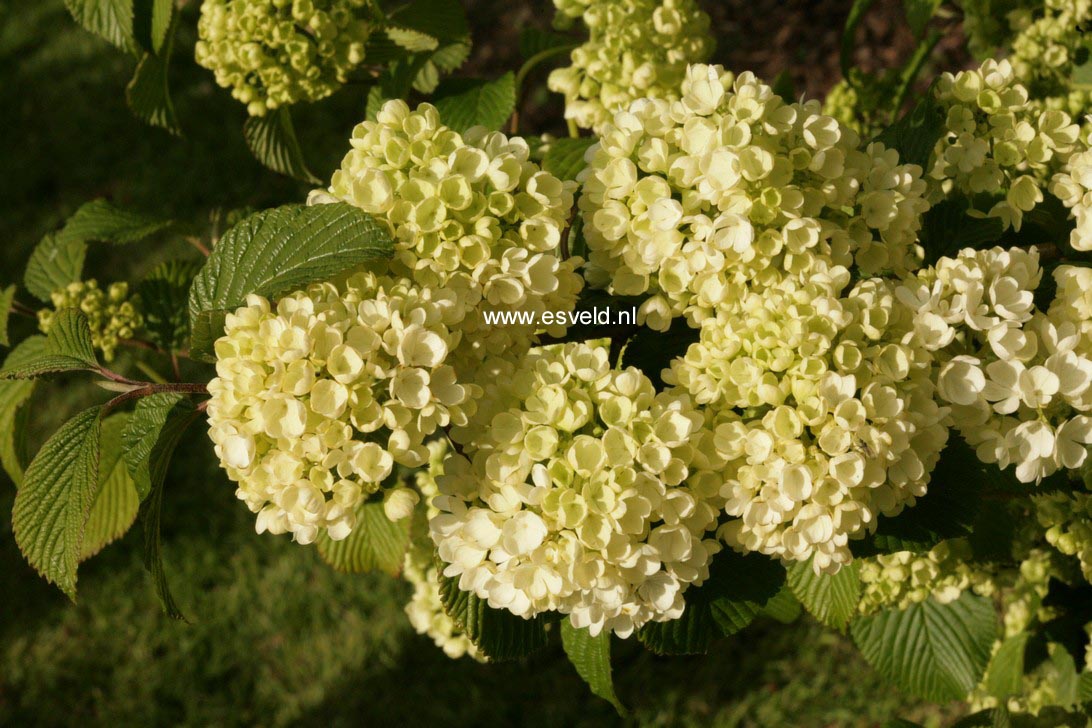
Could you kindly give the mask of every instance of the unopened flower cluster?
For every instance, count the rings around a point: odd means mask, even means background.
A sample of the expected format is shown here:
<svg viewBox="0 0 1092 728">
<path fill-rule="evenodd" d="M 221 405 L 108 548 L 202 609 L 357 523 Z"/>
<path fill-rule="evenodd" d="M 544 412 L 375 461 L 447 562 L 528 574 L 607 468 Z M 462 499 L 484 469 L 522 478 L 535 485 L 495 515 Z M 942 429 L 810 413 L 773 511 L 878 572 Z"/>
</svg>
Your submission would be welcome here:
<svg viewBox="0 0 1092 728">
<path fill-rule="evenodd" d="M 1092 583 L 1092 493 L 1077 491 L 1070 493 L 1059 493 L 1040 496 L 1035 499 L 1037 517 L 1040 525 L 1047 530 L 1045 536 L 1048 543 L 1062 553 L 1079 559 L 1082 571 L 1086 580 Z"/>
<path fill-rule="evenodd" d="M 52 309 L 43 309 L 38 312 L 39 329 L 45 334 L 49 331 L 55 312 L 65 308 L 74 308 L 84 312 L 88 322 L 93 346 L 102 351 L 104 360 L 108 362 L 114 358 L 115 351 L 121 340 L 132 338 L 143 325 L 139 296 L 130 296 L 128 284 L 124 282 L 114 282 L 104 291 L 95 279 L 85 281 L 73 282 L 51 294 Z"/>
<path fill-rule="evenodd" d="M 548 81 L 549 89 L 565 95 L 565 115 L 580 127 L 597 130 L 611 119 L 612 115 L 639 98 L 675 98 L 688 64 L 707 61 L 715 45 L 709 31 L 710 20 L 695 0 L 554 0 L 558 10 L 557 23 L 564 26 L 581 17 L 589 32 L 589 39 L 571 53 L 572 65 L 552 71 Z"/>
<path fill-rule="evenodd" d="M 819 111 L 818 101 L 788 104 L 748 72 L 736 77 L 719 66 L 693 65 L 688 70 L 679 101 L 647 99 L 635 102 L 604 129 L 599 143 L 590 150 L 580 203 L 590 255 L 589 282 L 622 295 L 648 295 L 638 312 L 645 324 L 664 331 L 673 317 L 685 314 L 693 326 L 739 299 L 744 292 L 773 284 L 787 277 L 805 279 L 855 264 L 865 274 L 913 269 L 918 261 L 916 234 L 926 205 L 920 167 L 900 164 L 897 153 L 877 143 L 861 149 L 859 135 Z"/>
<path fill-rule="evenodd" d="M 396 252 L 389 269 L 423 289 L 445 290 L 454 297 L 461 321 L 458 326 L 467 342 L 458 357 L 468 370 L 490 353 L 516 356 L 531 345 L 536 330 L 529 326 L 486 327 L 484 311 L 560 311 L 572 309 L 583 282 L 576 271 L 580 258 L 562 259 L 558 248 L 572 208 L 575 183 L 563 182 L 530 160 L 530 150 L 525 140 L 476 127 L 461 135 L 442 124 L 436 108 L 424 103 L 413 112 L 402 100 L 385 103 L 374 121 L 365 121 L 355 128 L 350 139 L 351 149 L 333 176 L 330 193 L 386 222 L 395 238 Z M 552 328 L 549 333 L 559 334 L 564 329 Z"/>
<path fill-rule="evenodd" d="M 1014 464 L 1016 476 L 1023 482 L 1037 482 L 1063 468 L 1076 469 L 1084 463 L 1092 436 L 1092 418 L 1084 414 L 1092 408 L 1092 352 L 1082 338 L 1080 325 L 1088 326 L 1087 309 L 1081 310 L 1082 299 L 1069 301 L 1066 291 L 1082 296 L 1079 285 L 1065 285 L 1071 275 L 1087 279 L 1092 272 L 1064 266 L 1055 270 L 1060 292 L 1047 315 L 1035 309 L 1033 292 L 1043 277 L 1036 250 L 994 248 L 987 250 L 963 250 L 956 258 L 944 258 L 900 287 L 899 294 L 916 312 L 915 333 L 925 347 L 934 352 L 941 366 L 937 381 L 940 398 L 951 405 L 954 423 L 982 461 L 1006 468 Z"/>
<path fill-rule="evenodd" d="M 937 201 L 953 189 L 971 196 L 984 195 L 999 198 L 985 212 L 1017 230 L 1021 228 L 1023 216 L 1043 200 L 1043 190 L 1051 176 L 1077 147 L 1080 127 L 1062 110 L 1039 111 L 1030 104 L 1028 90 L 1019 83 L 1009 60 L 987 60 L 978 69 L 943 74 L 936 85 L 936 99 L 945 116 L 946 134 L 937 142 L 929 175 L 932 198 Z"/>
<path fill-rule="evenodd" d="M 941 604 L 947 604 L 957 599 L 968 589 L 983 596 L 990 596 L 995 588 L 991 574 L 970 564 L 971 548 L 965 540 L 957 539 L 942 542 L 926 553 L 918 554 L 908 551 L 883 554 L 861 560 L 858 571 L 862 589 L 859 612 L 866 615 L 885 609 L 905 609 L 914 604 L 932 599 Z"/>
<path fill-rule="evenodd" d="M 1088 112 L 1092 94 L 1087 90 L 1074 87 L 1072 77 L 1075 65 L 1086 47 L 1087 35 L 1080 29 L 1092 20 L 1092 0 L 1046 0 L 1010 11 L 1007 18 L 1013 37 L 1010 43 L 1009 58 L 1017 76 L 1033 93 L 1033 104 L 1047 108 L 1061 109 L 1075 115 Z"/>
<path fill-rule="evenodd" d="M 372 24 L 368 19 L 371 0 L 203 0 L 194 55 L 197 63 L 213 71 L 218 84 L 231 90 L 234 97 L 246 105 L 251 116 L 263 116 L 270 110 L 300 102 L 316 101 L 332 94 L 346 81 L 349 73 L 363 62 Z"/>
<path fill-rule="evenodd" d="M 605 344 L 567 344 L 535 349 L 518 364 L 500 360 L 471 425 L 452 431 L 461 452 L 447 457 L 434 504 L 442 513 L 431 520 L 432 535 L 449 577 L 459 577 L 459 588 L 476 594 L 493 606 L 526 617 L 552 610 L 568 615 L 576 628 L 588 627 L 593 636 L 606 629 L 625 637 L 647 622 L 675 619 L 683 613 L 685 589 L 706 579 L 710 560 L 720 547 L 714 535 L 720 503 L 717 478 L 704 418 L 685 395 L 657 394 L 648 378 L 634 368 L 612 369 Z"/>
<path fill-rule="evenodd" d="M 224 336 L 216 342 L 217 376 L 209 385 L 210 436 L 227 475 L 238 484 L 237 494 L 257 515 L 258 532 L 291 533 L 299 543 L 312 543 L 324 530 L 335 541 L 346 537 L 355 525 L 355 508 L 366 496 L 378 490 L 396 462 L 413 467 L 428 461 L 424 439 L 442 427 L 467 422 L 476 388 L 459 384 L 446 357 L 459 342 L 459 335 L 449 327 L 457 312 L 454 298 L 419 291 L 404 279 L 382 278 L 370 273 L 357 273 L 341 285 L 321 284 L 281 299 L 275 306 L 260 296 L 250 296 L 246 306 L 227 316 Z"/>
</svg>

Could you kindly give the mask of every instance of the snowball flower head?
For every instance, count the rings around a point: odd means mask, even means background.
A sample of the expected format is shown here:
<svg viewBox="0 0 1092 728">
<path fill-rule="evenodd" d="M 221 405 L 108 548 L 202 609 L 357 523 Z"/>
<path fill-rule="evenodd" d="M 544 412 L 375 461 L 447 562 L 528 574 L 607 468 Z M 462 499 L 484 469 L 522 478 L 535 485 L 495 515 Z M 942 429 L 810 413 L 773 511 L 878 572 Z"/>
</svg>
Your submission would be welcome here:
<svg viewBox="0 0 1092 728">
<path fill-rule="evenodd" d="M 720 548 L 714 536 L 720 504 L 715 460 L 703 417 L 685 395 L 656 394 L 651 382 L 638 369 L 612 370 L 605 345 L 567 344 L 533 350 L 519 365 L 498 361 L 476 416 L 467 426 L 452 430 L 460 449 L 447 458 L 434 505 L 442 512 L 430 521 L 431 532 L 448 576 L 459 578 L 459 589 L 474 592 L 493 606 L 526 617 L 553 610 L 568 615 L 575 627 L 588 627 L 593 635 L 607 629 L 625 637 L 647 622 L 672 620 L 682 615 L 684 590 L 706 579 L 711 558 Z"/>
</svg>

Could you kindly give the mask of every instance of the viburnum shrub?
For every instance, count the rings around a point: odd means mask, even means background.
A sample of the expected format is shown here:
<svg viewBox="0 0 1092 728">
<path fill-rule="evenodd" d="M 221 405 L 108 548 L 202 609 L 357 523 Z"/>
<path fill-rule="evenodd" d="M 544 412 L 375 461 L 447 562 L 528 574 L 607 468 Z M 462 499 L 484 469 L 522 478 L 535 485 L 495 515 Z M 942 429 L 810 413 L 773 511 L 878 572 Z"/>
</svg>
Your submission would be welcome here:
<svg viewBox="0 0 1092 728">
<path fill-rule="evenodd" d="M 556 637 L 592 690 L 624 712 L 610 679 L 611 639 L 633 639 L 659 655 L 705 653 L 758 619 L 794 620 L 802 608 L 831 629 L 849 632 L 871 665 L 902 690 L 936 701 L 965 700 L 977 711 L 965 725 L 1006 725 L 1024 712 L 1046 725 L 1084 725 L 1092 694 L 1092 200 L 1092 68 L 1088 0 L 959 2 L 975 65 L 922 80 L 929 53 L 959 14 L 937 2 L 906 0 L 908 26 L 920 45 L 902 67 L 870 72 L 851 65 L 855 30 L 870 2 L 857 2 L 847 21 L 842 79 L 823 101 L 712 62 L 717 33 L 696 0 L 557 0 L 556 32 L 524 31 L 522 68 L 492 80 L 451 78 L 470 52 L 468 23 L 456 0 L 203 0 L 194 57 L 246 107 L 245 139 L 264 165 L 313 185 L 291 205 L 232 215 L 208 232 L 101 200 L 88 202 L 31 254 L 23 281 L 0 292 L 6 346 L 9 314 L 26 316 L 40 331 L 17 341 L 0 370 L 0 462 L 16 484 L 13 536 L 30 564 L 74 599 L 78 565 L 143 518 L 154 588 L 167 613 L 180 618 L 158 551 L 158 523 L 171 517 L 167 465 L 188 429 L 207 426 L 211 449 L 260 532 L 291 538 L 341 570 L 398 573 L 413 585 L 408 620 L 453 658 L 522 659 Z M 168 3 L 137 1 L 152 28 L 72 7 L 84 26 L 141 57 L 128 101 L 144 120 L 178 129 L 164 77 L 178 27 L 194 19 Z M 338 168 L 321 183 L 306 166 L 289 108 L 363 85 L 359 115 Z M 32 458 L 23 457 L 29 400 L 42 380 L 82 371 L 112 396 L 61 425 Z M 135 283 L 84 278 L 88 245 L 183 237 L 202 253 L 161 263 Z M 539 64 L 552 63 L 546 87 L 563 95 L 565 138 L 521 128 L 519 109 Z"/>
</svg>

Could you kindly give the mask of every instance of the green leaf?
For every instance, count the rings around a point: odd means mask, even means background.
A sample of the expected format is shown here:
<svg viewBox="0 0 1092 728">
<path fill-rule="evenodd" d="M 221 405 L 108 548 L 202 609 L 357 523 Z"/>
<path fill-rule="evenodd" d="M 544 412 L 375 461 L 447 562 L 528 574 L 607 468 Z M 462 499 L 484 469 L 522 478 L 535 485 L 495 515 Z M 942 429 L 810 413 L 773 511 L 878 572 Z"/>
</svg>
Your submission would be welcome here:
<svg viewBox="0 0 1092 728">
<path fill-rule="evenodd" d="M 185 620 L 171 594 L 163 565 L 160 534 L 165 478 L 172 454 L 187 427 L 198 416 L 192 403 L 178 393 L 158 393 L 139 400 L 122 437 L 125 447 L 125 460 L 141 502 L 139 513 L 143 526 L 145 550 L 144 565 L 151 575 L 156 593 L 165 613 L 173 619 Z"/>
<path fill-rule="evenodd" d="M 441 73 L 451 73 L 461 67 L 469 57 L 471 46 L 468 36 L 467 38 L 444 45 L 439 48 L 429 56 L 428 63 L 434 64 Z M 435 86 L 422 93 L 431 93 L 435 90 Z"/>
<path fill-rule="evenodd" d="M 991 647 L 998 632 L 997 616 L 990 601 L 967 592 L 958 599 L 945 605 L 930 600 L 910 606 L 907 610 L 888 610 L 854 621 L 851 631 L 854 639 L 869 663 L 902 690 L 932 701 L 962 700 L 980 680 L 990 656 Z"/>
<path fill-rule="evenodd" d="M 289 107 L 282 106 L 260 117 L 249 117 L 244 124 L 243 132 L 246 143 L 252 154 L 262 165 L 275 172 L 312 184 L 317 184 L 321 181 L 308 169 L 299 143 L 294 128 Z"/>
<path fill-rule="evenodd" d="M 648 376 L 658 391 L 664 387 L 662 372 L 670 367 L 671 362 L 675 359 L 684 356 L 690 345 L 698 340 L 699 333 L 697 329 L 690 328 L 682 317 L 673 321 L 667 332 L 659 332 L 642 326 L 627 344 L 622 357 L 622 366 L 635 366 Z"/>
<path fill-rule="evenodd" d="M 688 603 L 683 615 L 677 619 L 664 622 L 649 622 L 637 631 L 637 635 L 640 642 L 649 650 L 659 655 L 680 655 L 703 654 L 708 651 L 709 645 L 717 633 L 710 606 L 706 603 L 693 606 Z"/>
<path fill-rule="evenodd" d="M 374 121 L 379 111 L 386 102 L 393 99 L 385 93 L 382 85 L 378 83 L 370 87 L 366 100 L 366 105 L 365 110 L 367 119 Z"/>
<path fill-rule="evenodd" d="M 173 17 L 175 0 L 152 0 L 151 26 L 150 31 L 151 48 L 156 55 L 161 55 L 166 46 Z"/>
<path fill-rule="evenodd" d="M 903 0 L 903 4 L 907 21 L 915 36 L 919 37 L 923 36 L 927 25 L 941 4 L 943 0 Z"/>
<path fill-rule="evenodd" d="M 445 611 L 455 623 L 489 660 L 501 661 L 524 657 L 545 646 L 547 639 L 543 614 L 530 619 L 524 619 L 505 610 L 494 609 L 474 594 L 458 589 L 458 579 L 440 576 L 440 595 Z"/>
<path fill-rule="evenodd" d="M 550 142 L 544 155 L 542 168 L 562 180 L 575 180 L 580 172 L 586 167 L 585 156 L 588 149 L 599 140 L 595 137 L 582 137 L 578 138 L 560 138 Z"/>
<path fill-rule="evenodd" d="M 69 218 L 61 231 L 60 236 L 86 242 L 96 241 L 118 244 L 125 244 L 135 242 L 154 234 L 171 225 L 171 221 L 120 208 L 104 199 L 96 199 L 83 205 Z"/>
<path fill-rule="evenodd" d="M 850 78 L 850 70 L 853 66 L 853 52 L 856 46 L 856 30 L 862 18 L 876 0 L 854 0 L 844 27 L 841 40 L 840 63 L 843 78 Z"/>
<path fill-rule="evenodd" d="M 124 464 L 122 435 L 130 417 L 130 413 L 118 413 L 104 419 L 101 426 L 98 490 L 87 519 L 79 561 L 87 560 L 127 532 L 136 519 L 140 503 L 133 481 Z"/>
<path fill-rule="evenodd" d="M 856 562 L 844 566 L 835 574 L 815 574 L 810 562 L 794 564 L 788 571 L 787 580 L 794 595 L 815 618 L 824 625 L 843 631 L 856 614 L 860 598 L 861 588 Z"/>
<path fill-rule="evenodd" d="M 85 29 L 104 39 L 120 49 L 131 52 L 137 50 L 133 35 L 133 0 L 65 0 L 65 5 L 75 21 Z"/>
<path fill-rule="evenodd" d="M 474 126 L 483 126 L 491 130 L 500 130 L 515 110 L 516 98 L 514 76 L 510 71 L 492 82 L 478 79 L 450 79 L 440 84 L 436 91 L 434 103 L 439 111 L 443 123 L 461 134 Z"/>
<path fill-rule="evenodd" d="M 324 531 L 316 543 L 321 558 L 337 571 L 348 573 L 362 573 L 372 571 L 381 571 L 394 576 L 401 572 L 410 534 L 410 518 L 393 523 L 385 516 L 382 501 L 370 501 L 359 505 L 356 512 L 357 520 L 356 525 L 347 538 L 334 542 Z"/>
<path fill-rule="evenodd" d="M 990 660 L 985 677 L 985 688 L 989 694 L 1003 701 L 1011 695 L 1017 695 L 1023 693 L 1023 682 L 1025 658 L 1025 651 L 1029 636 L 1029 632 L 1020 632 L 1004 640 L 998 650 Z"/>
<path fill-rule="evenodd" d="M 159 264 L 138 285 L 136 291 L 141 301 L 144 335 L 153 343 L 167 351 L 179 351 L 185 348 L 188 339 L 189 325 L 187 309 L 189 291 L 192 281 L 202 265 L 202 261 L 175 259 Z"/>
<path fill-rule="evenodd" d="M 1080 693 L 1080 680 L 1073 657 L 1062 644 L 1052 643 L 1048 645 L 1048 650 L 1052 674 L 1050 682 L 1053 688 L 1054 696 L 1054 703 L 1063 708 L 1072 708 L 1077 706 Z"/>
<path fill-rule="evenodd" d="M 0 379 L 25 379 L 63 372 L 95 370 L 99 368 L 94 352 L 90 329 L 85 315 L 77 309 L 68 308 L 55 311 L 43 349 L 35 356 L 20 359 L 13 365 L 6 364 L 0 372 Z"/>
<path fill-rule="evenodd" d="M 932 88 L 918 104 L 900 119 L 881 133 L 876 139 L 887 147 L 896 149 L 899 153 L 901 163 L 915 164 L 927 170 L 931 155 L 937 143 L 946 132 L 944 112 L 936 103 Z"/>
<path fill-rule="evenodd" d="M 932 266 L 942 257 L 952 257 L 965 248 L 983 249 L 989 247 L 999 239 L 1004 231 L 1002 221 L 995 217 L 977 217 L 969 215 L 970 204 L 965 198 L 947 198 L 930 208 L 922 218 L 922 227 L 919 238 L 925 252 L 924 263 Z"/>
<path fill-rule="evenodd" d="M 93 407 L 72 418 L 48 439 L 27 469 L 24 481 L 16 495 L 12 518 L 15 540 L 29 563 L 45 578 L 56 585 L 75 602 L 77 571 L 86 522 L 98 488 L 98 462 L 101 407 Z"/>
<path fill-rule="evenodd" d="M 537 28 L 532 26 L 527 26 L 521 30 L 519 38 L 519 47 L 520 55 L 525 61 L 542 52 L 558 48 L 571 47 L 578 41 L 575 37 Z"/>
<path fill-rule="evenodd" d="M 1079 684 L 1078 682 L 1079 694 L 1078 699 L 1082 704 L 1086 704 L 1092 701 L 1092 672 L 1087 665 L 1086 670 L 1079 675 Z"/>
<path fill-rule="evenodd" d="M 87 248 L 84 241 L 50 233 L 42 239 L 31 254 L 24 276 L 24 285 L 30 293 L 43 302 L 49 303 L 53 292 L 81 279 Z"/>
<path fill-rule="evenodd" d="M 17 287 L 13 284 L 0 291 L 0 346 L 10 346 L 10 341 L 8 328 L 8 324 Z"/>
<path fill-rule="evenodd" d="M 386 228 L 360 209 L 344 203 L 313 205 L 289 205 L 257 213 L 245 219 L 227 232 L 215 247 L 194 281 L 190 291 L 191 355 L 210 358 L 212 343 L 221 333 L 225 315 L 245 304 L 245 297 L 250 294 L 276 298 L 315 282 L 325 280 L 369 261 L 389 259 L 393 254 L 393 242 Z"/>
<path fill-rule="evenodd" d="M 469 27 L 465 10 L 460 0 L 413 0 L 390 14 L 390 22 L 395 25 L 414 30 L 442 41 L 461 40 L 469 35 Z"/>
<path fill-rule="evenodd" d="M 621 717 L 626 717 L 626 710 L 619 700 L 614 689 L 611 671 L 610 652 L 610 631 L 604 630 L 593 638 L 587 629 L 578 629 L 572 626 L 570 620 L 563 619 L 561 625 L 562 644 L 566 654 L 581 678 L 587 683 L 593 694 L 607 701 L 613 705 Z"/>
<path fill-rule="evenodd" d="M 931 477 L 927 493 L 896 516 L 879 518 L 875 532 L 859 541 L 850 542 L 853 555 L 860 557 L 900 551 L 925 552 L 943 540 L 971 535 L 981 503 L 982 485 L 988 481 L 989 466 L 983 465 L 962 439 L 952 434 Z"/>
<path fill-rule="evenodd" d="M 425 33 L 409 28 L 401 28 L 393 26 L 386 27 L 386 33 L 392 42 L 412 53 L 436 50 L 439 45 L 438 39 Z"/>
<path fill-rule="evenodd" d="M 803 611 L 803 607 L 793 594 L 791 588 L 786 584 L 763 606 L 762 614 L 782 623 L 790 624 L 798 620 Z"/>
<path fill-rule="evenodd" d="M 169 89 L 168 66 L 173 47 L 174 35 L 178 23 L 172 21 L 169 25 L 161 48 L 158 54 L 144 53 L 137 65 L 133 76 L 126 88 L 126 97 L 131 113 L 149 125 L 161 128 L 173 135 L 181 136 L 181 128 L 178 121 Z"/>
<path fill-rule="evenodd" d="M 0 381 L 0 464 L 17 488 L 22 483 L 24 472 L 24 464 L 28 458 L 25 434 L 25 427 L 29 411 L 23 407 L 32 395 L 36 387 L 36 382 L 32 380 L 16 380 L 12 381 Z M 9 353 L 4 362 L 4 368 L 19 368 L 25 362 L 41 357 L 46 349 L 46 337 L 37 335 L 26 338 Z"/>
</svg>

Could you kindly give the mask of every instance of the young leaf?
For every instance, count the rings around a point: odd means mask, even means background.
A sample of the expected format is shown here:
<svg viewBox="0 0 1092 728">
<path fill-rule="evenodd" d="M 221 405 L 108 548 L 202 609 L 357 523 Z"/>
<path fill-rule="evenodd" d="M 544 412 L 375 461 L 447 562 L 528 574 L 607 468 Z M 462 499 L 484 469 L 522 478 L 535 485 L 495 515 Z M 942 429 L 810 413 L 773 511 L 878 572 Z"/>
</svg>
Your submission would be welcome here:
<svg viewBox="0 0 1092 728">
<path fill-rule="evenodd" d="M 1012 695 L 1022 694 L 1025 659 L 1025 651 L 1030 633 L 1021 631 L 1003 641 L 989 662 L 985 678 L 985 688 L 989 694 L 1003 701 Z"/>
<path fill-rule="evenodd" d="M 941 4 L 942 0 L 903 0 L 903 3 L 907 21 L 911 28 L 915 36 L 919 37 L 923 36 L 927 25 Z"/>
<path fill-rule="evenodd" d="M 545 618 L 541 615 L 528 619 L 524 619 L 505 610 L 494 609 L 474 594 L 459 590 L 457 579 L 441 576 L 440 595 L 445 611 L 487 658 L 498 661 L 522 658 L 546 645 Z"/>
<path fill-rule="evenodd" d="M 516 98 L 514 76 L 510 71 L 492 82 L 478 79 L 449 79 L 438 86 L 434 101 L 444 124 L 459 132 L 464 132 L 475 126 L 483 126 L 491 130 L 500 130 L 515 110 Z"/>
<path fill-rule="evenodd" d="M 931 155 L 938 141 L 946 132 L 944 113 L 936 101 L 931 88 L 922 100 L 904 116 L 881 133 L 876 139 L 887 147 L 895 149 L 899 152 L 901 164 L 915 164 L 927 170 Z"/>
<path fill-rule="evenodd" d="M 243 132 L 246 143 L 251 152 L 259 162 L 272 171 L 312 184 L 317 184 L 321 181 L 308 169 L 297 137 L 295 133 L 289 107 L 280 107 L 260 117 L 249 117 L 244 124 Z"/>
<path fill-rule="evenodd" d="M 786 584 L 763 606 L 762 614 L 782 623 L 790 624 L 798 620 L 803 611 L 803 607 L 793 594 L 791 588 Z"/>
<path fill-rule="evenodd" d="M 193 279 L 201 267 L 201 261 L 176 259 L 162 263 L 152 270 L 138 285 L 136 291 L 140 297 L 144 322 L 144 335 L 153 343 L 167 351 L 178 351 L 184 349 L 188 338 L 189 324 L 187 313 L 188 292 Z"/>
<path fill-rule="evenodd" d="M 409 28 L 402 28 L 391 26 L 386 28 L 386 33 L 392 42 L 408 51 L 413 53 L 436 50 L 439 45 L 438 39 L 425 33 Z"/>
<path fill-rule="evenodd" d="M 611 672 L 610 649 L 611 632 L 606 629 L 593 638 L 587 629 L 576 629 L 568 618 L 561 621 L 561 634 L 563 647 L 567 656 L 582 679 L 587 683 L 593 694 L 607 701 L 613 705 L 621 717 L 626 717 L 626 711 L 615 693 Z"/>
<path fill-rule="evenodd" d="M 140 503 L 133 481 L 124 464 L 122 434 L 127 425 L 131 414 L 123 412 L 114 414 L 104 419 L 101 426 L 99 466 L 99 484 L 96 496 L 87 519 L 80 557 L 81 562 L 90 558 L 127 532 L 136 519 Z"/>
<path fill-rule="evenodd" d="M 138 241 L 164 229 L 171 225 L 171 221 L 120 208 L 105 199 L 96 199 L 81 206 L 68 220 L 59 234 L 60 236 L 86 242 L 96 241 L 118 244 L 125 244 Z"/>
<path fill-rule="evenodd" d="M 824 625 L 843 631 L 856 614 L 861 592 L 861 588 L 856 562 L 845 565 L 835 574 L 816 575 L 810 562 L 794 564 L 788 571 L 787 581 L 794 595 L 815 618 Z"/>
<path fill-rule="evenodd" d="M 222 330 L 225 314 L 245 304 L 245 297 L 251 293 L 274 298 L 336 275 L 368 261 L 389 259 L 393 253 L 393 243 L 387 230 L 361 209 L 343 203 L 313 205 L 289 205 L 260 212 L 247 218 L 227 232 L 215 247 L 190 289 L 191 355 L 210 357 L 212 344 Z"/>
<path fill-rule="evenodd" d="M 24 472 L 24 463 L 27 457 L 25 435 L 27 412 L 23 405 L 29 400 L 36 386 L 34 380 L 15 380 L 11 381 L 0 381 L 0 464 L 17 488 L 22 483 Z M 46 336 L 35 335 L 24 340 L 9 353 L 4 362 L 4 368 L 18 368 L 26 362 L 41 357 L 46 349 Z"/>
<path fill-rule="evenodd" d="M 888 610 L 856 620 L 851 629 L 854 640 L 869 663 L 902 690 L 932 701 L 962 700 L 980 680 L 990 656 L 991 647 L 998 632 L 997 616 L 990 600 L 966 592 L 959 599 L 944 605 L 931 600 L 915 604 L 904 610 Z"/>
<path fill-rule="evenodd" d="M 543 158 L 542 168 L 562 180 L 575 180 L 578 174 L 586 167 L 585 156 L 588 149 L 599 140 L 594 137 L 582 137 L 578 138 L 562 138 L 551 141 Z"/>
<path fill-rule="evenodd" d="M 15 540 L 29 563 L 45 578 L 56 585 L 75 602 L 77 571 L 87 518 L 98 489 L 98 473 L 100 418 L 101 407 L 96 406 L 77 415 L 63 425 L 44 445 L 27 469 L 24 481 L 16 495 L 12 518 Z"/>
<path fill-rule="evenodd" d="M 185 430 L 197 415 L 192 403 L 178 393 L 159 393 L 139 400 L 122 437 L 126 449 L 125 460 L 141 502 L 139 516 L 143 524 L 145 550 L 144 559 L 145 568 L 152 576 L 156 593 L 166 614 L 173 619 L 185 620 L 172 596 L 163 566 L 160 535 L 160 527 L 165 479 L 171 456 Z"/>
<path fill-rule="evenodd" d="M 13 284 L 0 291 L 0 346 L 10 346 L 10 342 L 8 328 L 8 323 L 16 290 L 16 286 Z"/>
<path fill-rule="evenodd" d="M 35 356 L 21 357 L 14 363 L 5 363 L 5 367 L 0 371 L 0 379 L 24 379 L 68 371 L 97 370 L 98 366 L 93 347 L 90 329 L 85 315 L 77 309 L 67 308 L 58 311 L 54 314 L 44 346 Z"/>
<path fill-rule="evenodd" d="M 24 276 L 24 284 L 28 291 L 41 301 L 49 303 L 53 292 L 81 279 L 87 248 L 85 241 L 55 234 L 49 234 L 42 239 L 31 254 Z"/>
<path fill-rule="evenodd" d="M 167 43 L 174 13 L 175 0 L 152 0 L 150 31 L 151 50 L 158 55 L 162 55 Z"/>
<path fill-rule="evenodd" d="M 393 523 L 386 517 L 381 500 L 362 503 L 356 510 L 357 524 L 347 538 L 335 542 L 324 532 L 316 542 L 321 558 L 337 571 L 348 573 L 360 573 L 372 571 L 381 571 L 394 576 L 401 572 L 410 534 L 410 518 Z"/>
<path fill-rule="evenodd" d="M 121 50 L 131 52 L 136 50 L 136 44 L 133 37 L 133 0 L 65 0 L 65 5 L 75 21 L 85 29 L 104 39 Z"/>
</svg>

